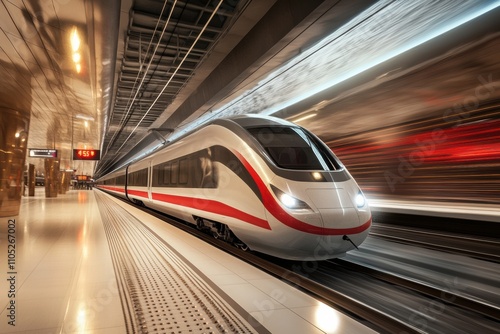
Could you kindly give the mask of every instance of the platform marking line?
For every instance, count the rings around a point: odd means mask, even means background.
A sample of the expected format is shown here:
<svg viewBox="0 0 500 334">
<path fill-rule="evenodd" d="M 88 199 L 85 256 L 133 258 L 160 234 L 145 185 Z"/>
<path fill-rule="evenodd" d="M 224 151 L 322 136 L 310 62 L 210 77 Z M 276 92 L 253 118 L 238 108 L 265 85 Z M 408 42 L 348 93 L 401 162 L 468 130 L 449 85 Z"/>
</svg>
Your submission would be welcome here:
<svg viewBox="0 0 500 334">
<path fill-rule="evenodd" d="M 122 208 L 118 207 L 103 194 L 96 193 L 97 200 L 108 240 L 118 282 L 128 333 L 163 332 L 182 332 L 199 333 L 216 332 L 239 333 L 259 333 L 256 329 L 240 314 L 203 278 L 182 258 L 163 241 L 135 217 Z"/>
</svg>

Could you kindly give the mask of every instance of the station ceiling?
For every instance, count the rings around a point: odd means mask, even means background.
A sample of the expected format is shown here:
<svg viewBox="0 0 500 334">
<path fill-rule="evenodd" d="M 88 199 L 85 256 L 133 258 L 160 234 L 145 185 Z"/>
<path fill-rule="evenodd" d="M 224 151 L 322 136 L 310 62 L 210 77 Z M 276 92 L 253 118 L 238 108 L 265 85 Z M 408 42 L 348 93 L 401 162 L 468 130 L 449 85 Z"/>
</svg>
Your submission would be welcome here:
<svg viewBox="0 0 500 334">
<path fill-rule="evenodd" d="M 228 106 L 269 79 L 268 75 L 302 55 L 306 60 L 308 50 L 333 32 L 339 32 L 334 41 L 353 39 L 351 43 L 331 50 L 345 51 L 342 56 L 354 61 L 353 54 L 373 56 L 375 50 L 391 44 L 381 39 L 365 37 L 378 32 L 364 23 L 379 20 L 395 28 L 406 10 L 416 13 L 414 18 L 408 14 L 408 22 L 437 29 L 432 23 L 466 15 L 487 3 L 483 1 L 465 1 L 461 9 L 454 13 L 454 1 L 442 1 L 439 8 L 428 7 L 427 13 L 418 7 L 405 9 L 398 1 L 282 0 L 194 0 L 186 1 L 122 0 L 50 0 L 3 0 L 0 9 L 0 85 L 4 107 L 28 108 L 31 116 L 28 143 L 29 148 L 56 148 L 63 168 L 77 169 L 78 173 L 100 176 L 120 166 L 139 154 L 149 151 L 197 120 L 215 117 L 215 110 L 231 110 Z M 292 120 L 311 111 L 321 110 L 361 91 L 355 87 L 371 90 L 370 97 L 377 95 L 375 89 L 391 77 L 402 77 L 406 70 L 429 59 L 435 59 L 460 43 L 455 41 L 449 45 L 440 44 L 436 53 L 417 53 L 391 65 L 382 62 L 377 71 L 367 71 L 364 79 L 355 80 L 341 91 L 329 91 L 328 96 L 306 97 L 294 104 L 274 108 L 272 114 Z M 101 149 L 101 161 L 83 163 L 71 160 L 71 151 L 76 148 Z M 361 106 L 346 105 L 343 109 L 344 128 L 352 128 L 357 121 L 348 115 Z M 305 123 L 320 135 L 329 136 L 320 117 Z M 479 30 L 463 36 L 464 43 L 470 43 L 485 33 Z M 264 110 L 257 96 L 238 109 L 245 110 L 250 105 Z M 393 32 L 393 42 L 403 43 L 405 35 Z M 284 68 L 290 82 L 301 74 Z M 420 33 L 407 39 L 424 36 L 427 30 L 411 29 Z M 337 65 L 331 76 L 338 76 L 342 68 Z M 335 113 L 324 113 L 323 122 Z M 484 60 L 485 66 L 492 66 L 489 58 Z M 493 29 L 488 26 L 488 33 L 495 35 Z M 447 11 L 441 17 L 435 11 Z M 346 23 L 358 20 L 349 28 Z M 355 37 L 353 31 L 362 33 Z"/>
</svg>

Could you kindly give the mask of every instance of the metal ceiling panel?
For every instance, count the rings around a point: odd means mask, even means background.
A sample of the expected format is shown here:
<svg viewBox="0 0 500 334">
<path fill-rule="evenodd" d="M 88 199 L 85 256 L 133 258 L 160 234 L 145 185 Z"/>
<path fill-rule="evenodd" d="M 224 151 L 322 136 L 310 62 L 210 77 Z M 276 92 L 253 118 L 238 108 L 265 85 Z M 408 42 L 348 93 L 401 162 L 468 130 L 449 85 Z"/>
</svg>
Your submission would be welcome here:
<svg viewBox="0 0 500 334">
<path fill-rule="evenodd" d="M 134 2 L 130 11 L 129 20 L 122 57 L 118 62 L 120 66 L 113 105 L 102 146 L 103 154 L 98 169 L 106 170 L 127 153 L 147 134 L 150 127 L 164 112 L 187 83 L 213 47 L 230 26 L 233 15 L 245 5 L 246 1 L 214 2 L 209 0 L 187 1 L 170 1 L 160 2 L 139 0 Z"/>
</svg>

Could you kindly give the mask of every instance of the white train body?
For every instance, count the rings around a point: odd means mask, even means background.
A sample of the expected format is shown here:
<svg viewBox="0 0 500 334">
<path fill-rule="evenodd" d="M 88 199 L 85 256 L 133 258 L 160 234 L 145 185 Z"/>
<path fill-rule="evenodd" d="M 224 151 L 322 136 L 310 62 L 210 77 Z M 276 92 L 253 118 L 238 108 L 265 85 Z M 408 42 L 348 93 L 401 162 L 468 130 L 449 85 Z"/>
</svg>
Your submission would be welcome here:
<svg viewBox="0 0 500 334">
<path fill-rule="evenodd" d="M 353 178 L 325 144 L 301 127 L 276 118 L 256 116 L 240 116 L 217 120 L 183 137 L 147 158 L 129 165 L 127 169 L 110 174 L 98 181 L 97 187 L 114 193 L 202 227 L 210 228 L 214 234 L 256 251 L 282 258 L 297 260 L 320 260 L 339 257 L 363 242 L 367 236 L 371 225 L 371 213 L 362 193 Z M 125 184 L 117 184 L 117 178 L 127 174 Z"/>
</svg>

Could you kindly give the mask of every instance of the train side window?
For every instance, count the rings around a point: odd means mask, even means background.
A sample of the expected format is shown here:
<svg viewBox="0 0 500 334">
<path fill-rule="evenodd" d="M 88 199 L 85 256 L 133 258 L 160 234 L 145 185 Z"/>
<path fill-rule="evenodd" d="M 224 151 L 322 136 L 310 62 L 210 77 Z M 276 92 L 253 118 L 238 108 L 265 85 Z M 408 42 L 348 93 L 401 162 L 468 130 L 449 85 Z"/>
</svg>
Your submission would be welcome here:
<svg viewBox="0 0 500 334">
<path fill-rule="evenodd" d="M 143 186 L 143 187 L 147 186 L 148 173 L 147 168 L 145 168 L 136 172 L 135 179 L 135 185 L 138 186 Z"/>
<path fill-rule="evenodd" d="M 163 180 L 163 172 L 162 165 L 154 165 L 152 171 L 152 186 L 154 187 L 161 186 L 161 184 Z"/>
<path fill-rule="evenodd" d="M 162 166 L 163 174 L 163 180 L 162 185 L 168 185 L 170 184 L 171 172 L 171 164 L 169 163 L 167 163 Z"/>
<path fill-rule="evenodd" d="M 171 163 L 170 178 L 170 182 L 172 185 L 176 185 L 178 181 L 179 167 L 179 161 L 175 161 Z"/>
<path fill-rule="evenodd" d="M 116 185 L 125 185 L 125 175 L 120 175 L 122 176 L 118 176 L 116 179 Z"/>
<path fill-rule="evenodd" d="M 210 149 L 205 149 L 179 158 L 173 161 L 166 162 L 153 166 L 153 175 L 152 186 L 195 188 L 216 188 L 218 176 L 216 167 L 212 162 Z M 147 181 L 147 170 L 145 176 Z"/>
<path fill-rule="evenodd" d="M 201 188 L 216 188 L 218 179 L 217 171 L 214 165 L 212 155 L 212 150 L 209 148 L 203 152 L 200 159 L 201 161 L 201 169 L 202 173 Z"/>
<path fill-rule="evenodd" d="M 179 184 L 186 185 L 188 182 L 189 171 L 189 167 L 188 160 L 186 159 L 181 159 L 179 162 Z"/>
</svg>

